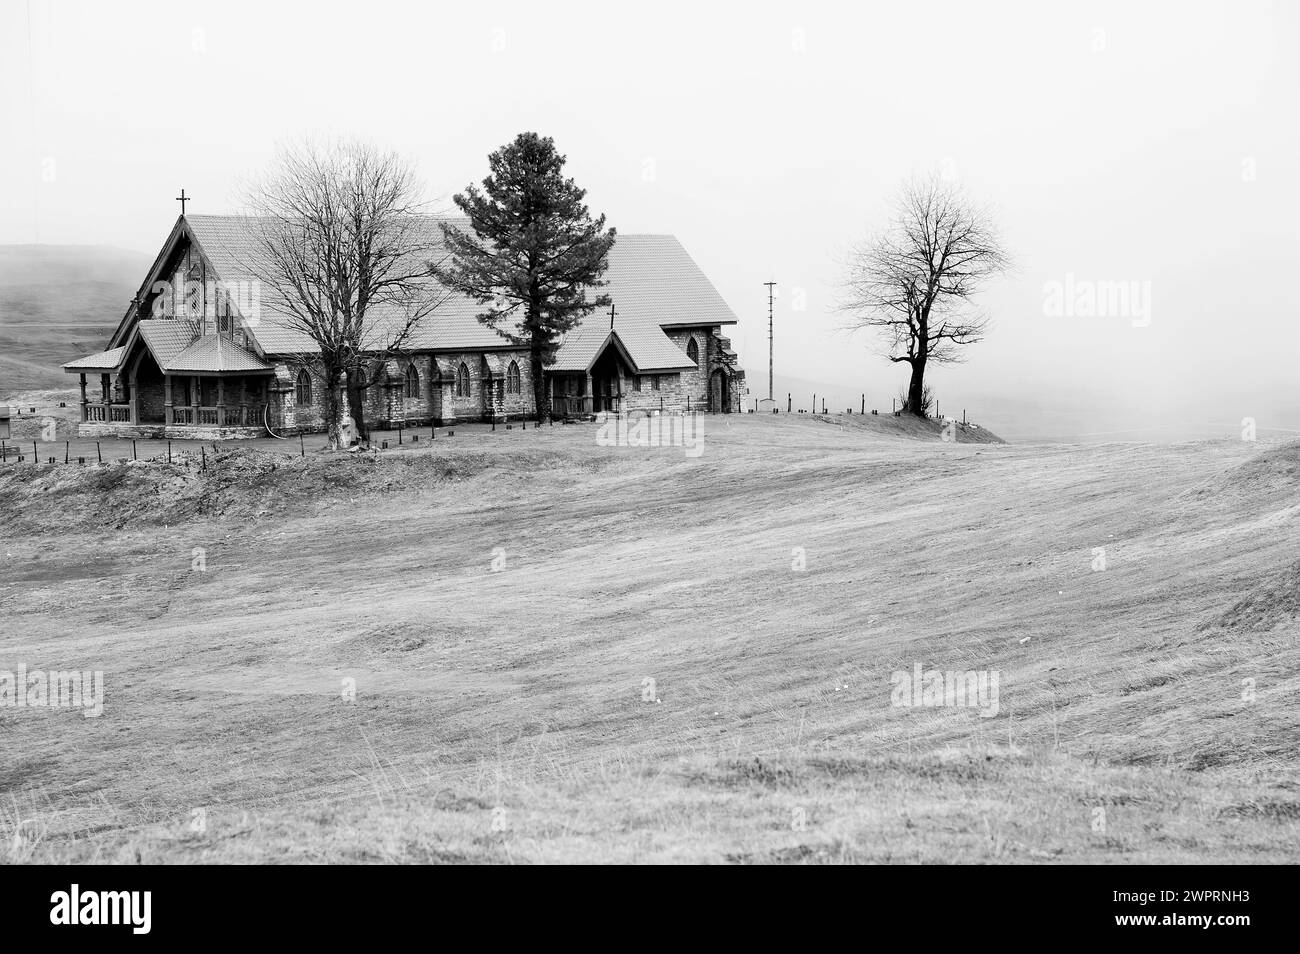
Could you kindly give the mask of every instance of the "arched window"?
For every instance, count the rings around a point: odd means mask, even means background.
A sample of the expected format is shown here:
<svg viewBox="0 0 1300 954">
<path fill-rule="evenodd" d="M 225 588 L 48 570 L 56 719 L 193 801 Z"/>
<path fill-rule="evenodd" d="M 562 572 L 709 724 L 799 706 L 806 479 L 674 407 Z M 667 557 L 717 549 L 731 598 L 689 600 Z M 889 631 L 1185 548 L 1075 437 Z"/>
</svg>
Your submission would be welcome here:
<svg viewBox="0 0 1300 954">
<path fill-rule="evenodd" d="M 521 379 L 520 370 L 518 364 L 512 360 L 507 368 L 506 381 L 507 394 L 517 394 L 521 393 Z"/>
<path fill-rule="evenodd" d="M 687 355 L 692 362 L 699 366 L 699 350 L 695 339 L 692 335 L 688 342 L 687 349 Z"/>
<path fill-rule="evenodd" d="M 456 384 L 456 396 L 461 397 L 468 397 L 471 395 L 470 384 L 470 376 L 466 364 L 462 362 L 459 366 L 457 373 Z"/>
<path fill-rule="evenodd" d="M 303 406 L 310 405 L 312 401 L 312 388 L 311 377 L 306 369 L 301 369 L 296 377 L 295 386 L 295 398 L 297 406 Z"/>
<path fill-rule="evenodd" d="M 404 394 L 406 398 L 418 398 L 420 393 L 419 375 L 414 363 L 406 369 L 404 380 L 405 384 Z"/>
</svg>

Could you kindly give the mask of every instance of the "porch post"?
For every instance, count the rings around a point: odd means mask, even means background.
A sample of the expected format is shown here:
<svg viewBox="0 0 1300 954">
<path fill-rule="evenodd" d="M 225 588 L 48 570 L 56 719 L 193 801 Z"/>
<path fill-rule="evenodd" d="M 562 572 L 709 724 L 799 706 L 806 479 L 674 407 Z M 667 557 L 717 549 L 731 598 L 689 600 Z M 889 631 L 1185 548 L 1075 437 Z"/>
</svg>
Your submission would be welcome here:
<svg viewBox="0 0 1300 954">
<path fill-rule="evenodd" d="M 174 421 L 173 414 L 173 405 L 172 378 L 170 374 L 164 373 L 164 422 L 165 426 L 172 426 Z"/>
<path fill-rule="evenodd" d="M 81 399 L 82 421 L 87 421 L 87 404 L 88 404 L 86 375 L 84 372 L 79 374 L 80 391 Z"/>
<path fill-rule="evenodd" d="M 111 390 L 110 375 L 104 372 L 101 376 L 101 402 L 107 404 L 111 402 Z"/>
<path fill-rule="evenodd" d="M 220 376 L 217 379 L 217 426 L 223 426 L 225 421 L 224 409 L 225 409 L 225 378 Z"/>
<path fill-rule="evenodd" d="M 199 415 L 199 408 L 201 401 L 201 397 L 200 378 L 196 375 L 191 377 L 191 424 L 196 425 L 200 424 Z"/>
<path fill-rule="evenodd" d="M 138 414 L 139 392 L 137 385 L 137 369 L 132 369 L 127 377 L 128 399 L 128 410 L 130 423 L 134 425 L 138 423 Z"/>
<path fill-rule="evenodd" d="M 241 425 L 246 425 L 249 423 L 247 409 L 247 377 L 240 377 L 239 399 L 240 407 L 240 419 Z"/>
</svg>

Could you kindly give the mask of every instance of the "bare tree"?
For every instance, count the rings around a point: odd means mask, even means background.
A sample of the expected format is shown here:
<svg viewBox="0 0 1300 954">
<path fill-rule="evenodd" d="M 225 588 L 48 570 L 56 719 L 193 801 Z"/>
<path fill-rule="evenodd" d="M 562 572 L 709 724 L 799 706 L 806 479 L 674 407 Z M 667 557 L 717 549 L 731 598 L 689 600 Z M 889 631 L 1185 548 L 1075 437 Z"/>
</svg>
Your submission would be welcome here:
<svg viewBox="0 0 1300 954">
<path fill-rule="evenodd" d="M 249 267 L 267 289 L 270 305 L 284 316 L 287 326 L 313 339 L 320 353 L 316 358 L 323 383 L 331 447 L 340 442 L 340 389 L 346 381 L 347 406 L 363 440 L 369 436 L 363 413 L 363 391 L 372 378 L 377 381 L 388 358 L 405 350 L 418 323 L 448 298 L 448 291 L 433 278 L 434 259 L 441 254 L 441 238 L 435 220 L 424 214 L 420 182 L 412 166 L 396 155 L 355 139 L 305 144 L 287 148 L 277 157 L 268 173 L 249 189 L 249 204 L 254 214 L 255 249 Z"/>
<path fill-rule="evenodd" d="M 961 362 L 963 346 L 980 342 L 986 333 L 988 318 L 974 310 L 972 299 L 985 281 L 1005 271 L 1010 264 L 987 214 L 972 205 L 956 187 L 933 177 L 906 185 L 901 192 L 897 217 L 890 227 L 851 252 L 840 310 L 850 315 L 850 327 L 880 331 L 888 360 L 911 366 L 905 411 L 925 417 L 925 374 L 928 365 Z"/>
</svg>

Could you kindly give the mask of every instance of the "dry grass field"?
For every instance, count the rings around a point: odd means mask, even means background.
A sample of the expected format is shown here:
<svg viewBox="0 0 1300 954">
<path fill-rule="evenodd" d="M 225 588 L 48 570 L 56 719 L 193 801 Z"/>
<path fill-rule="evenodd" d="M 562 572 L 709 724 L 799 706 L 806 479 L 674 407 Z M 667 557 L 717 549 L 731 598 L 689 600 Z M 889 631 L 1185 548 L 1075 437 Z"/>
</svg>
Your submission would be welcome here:
<svg viewBox="0 0 1300 954">
<path fill-rule="evenodd" d="M 9 465 L 0 472 L 0 668 L 103 670 L 104 713 L 0 707 L 0 857 L 11 862 L 919 862 L 1260 863 L 1300 859 L 1298 616 L 1300 612 L 1300 445 L 1225 441 L 1172 445 L 1015 445 L 939 442 L 936 430 L 895 431 L 894 419 L 707 417 L 704 450 L 598 447 L 595 424 L 490 432 L 480 427 L 374 455 L 281 457 L 252 448 L 219 452 L 205 473 L 186 460 L 89 468 Z M 999 712 L 891 706 L 891 673 L 926 668 L 999 672 Z"/>
</svg>

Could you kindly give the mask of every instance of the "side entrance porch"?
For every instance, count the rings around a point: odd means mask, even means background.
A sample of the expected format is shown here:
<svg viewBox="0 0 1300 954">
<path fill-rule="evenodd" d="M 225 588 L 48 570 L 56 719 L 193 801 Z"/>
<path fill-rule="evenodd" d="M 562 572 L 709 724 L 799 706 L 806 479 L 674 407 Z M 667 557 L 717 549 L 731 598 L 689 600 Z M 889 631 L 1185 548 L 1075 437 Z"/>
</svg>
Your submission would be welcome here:
<svg viewBox="0 0 1300 954">
<path fill-rule="evenodd" d="M 275 375 L 273 367 L 227 338 L 195 334 L 183 320 L 144 320 L 127 345 L 64 364 L 64 370 L 79 375 L 81 418 L 78 432 L 81 437 L 102 436 L 215 440 L 264 436 Z"/>
</svg>

